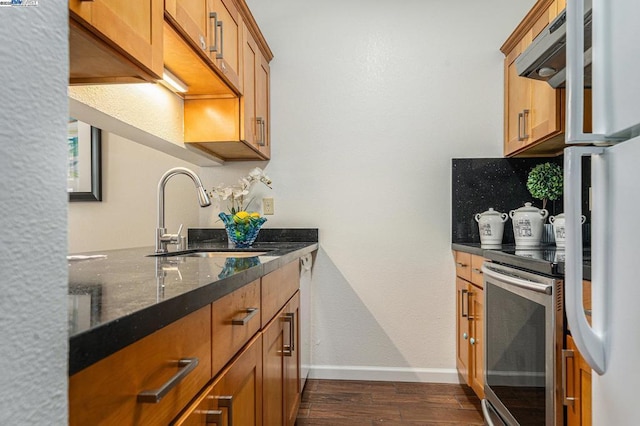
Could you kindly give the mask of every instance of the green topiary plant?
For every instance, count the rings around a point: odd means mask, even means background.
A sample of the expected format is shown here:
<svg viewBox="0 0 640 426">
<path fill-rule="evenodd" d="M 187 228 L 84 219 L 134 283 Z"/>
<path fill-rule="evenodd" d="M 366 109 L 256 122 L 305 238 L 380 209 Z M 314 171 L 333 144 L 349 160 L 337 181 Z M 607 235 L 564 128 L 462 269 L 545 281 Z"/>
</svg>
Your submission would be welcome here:
<svg viewBox="0 0 640 426">
<path fill-rule="evenodd" d="M 536 166 L 529 173 L 527 181 L 527 187 L 532 196 L 543 201 L 542 209 L 546 208 L 547 200 L 555 201 L 563 194 L 563 173 L 562 169 L 559 165 L 552 163 L 544 163 Z"/>
</svg>

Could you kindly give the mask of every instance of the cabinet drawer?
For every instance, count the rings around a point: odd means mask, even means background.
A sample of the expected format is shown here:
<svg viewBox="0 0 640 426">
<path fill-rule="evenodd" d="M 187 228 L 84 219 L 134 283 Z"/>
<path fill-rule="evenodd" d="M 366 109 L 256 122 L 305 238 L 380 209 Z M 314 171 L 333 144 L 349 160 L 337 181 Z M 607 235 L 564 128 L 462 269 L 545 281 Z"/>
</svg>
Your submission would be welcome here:
<svg viewBox="0 0 640 426">
<path fill-rule="evenodd" d="M 485 260 L 482 256 L 472 255 L 471 258 L 471 282 L 483 289 L 483 278 L 482 267 Z"/>
<path fill-rule="evenodd" d="M 192 403 L 171 425 L 176 426 L 237 425 L 262 425 L 262 337 L 259 333 L 246 347 L 218 376 L 213 383 L 207 386 Z"/>
<path fill-rule="evenodd" d="M 286 303 L 299 288 L 299 259 L 296 260 L 266 275 L 262 279 L 262 302 L 261 324 L 264 328 L 267 324 Z"/>
<path fill-rule="evenodd" d="M 456 275 L 459 277 L 468 281 L 471 281 L 471 254 L 464 252 L 456 251 L 455 255 Z"/>
<path fill-rule="evenodd" d="M 260 329 L 260 279 L 249 284 L 218 300 L 212 304 L 212 375 L 215 376 L 227 363 Z"/>
<path fill-rule="evenodd" d="M 100 424 L 105 425 L 162 424 L 167 424 L 191 399 L 207 382 L 211 376 L 211 309 L 209 305 L 171 324 L 72 376 L 69 381 L 70 425 Z M 138 402 L 139 396 L 142 392 L 160 389 L 182 372 L 183 374 L 158 402 Z M 180 365 L 178 360 L 197 359 L 197 365 L 192 361 L 190 366 Z"/>
</svg>

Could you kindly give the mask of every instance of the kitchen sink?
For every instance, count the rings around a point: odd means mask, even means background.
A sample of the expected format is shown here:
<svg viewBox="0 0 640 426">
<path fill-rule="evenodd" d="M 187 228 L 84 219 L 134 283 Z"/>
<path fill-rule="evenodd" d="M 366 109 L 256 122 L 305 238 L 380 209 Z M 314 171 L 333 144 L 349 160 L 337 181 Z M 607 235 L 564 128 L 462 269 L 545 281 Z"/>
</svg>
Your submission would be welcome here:
<svg viewBox="0 0 640 426">
<path fill-rule="evenodd" d="M 191 250 L 172 252 L 148 255 L 152 257 L 191 257 L 214 258 L 239 258 L 254 257 L 266 254 L 271 250 L 243 249 L 194 249 L 196 250 Z"/>
</svg>

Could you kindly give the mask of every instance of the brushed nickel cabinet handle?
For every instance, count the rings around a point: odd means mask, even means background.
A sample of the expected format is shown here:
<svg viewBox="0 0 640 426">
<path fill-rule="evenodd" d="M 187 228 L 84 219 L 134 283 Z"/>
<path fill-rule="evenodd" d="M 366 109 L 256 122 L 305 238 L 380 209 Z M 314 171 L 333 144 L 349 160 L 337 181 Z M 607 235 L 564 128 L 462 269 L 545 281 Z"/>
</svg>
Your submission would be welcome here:
<svg viewBox="0 0 640 426">
<path fill-rule="evenodd" d="M 567 358 L 574 358 L 574 350 L 562 349 L 562 387 L 563 405 L 568 406 L 573 406 L 575 402 L 576 398 L 574 397 L 569 397 L 567 390 L 568 386 L 567 379 Z"/>
<path fill-rule="evenodd" d="M 521 141 L 525 139 L 522 136 L 522 126 L 523 112 L 519 112 L 518 115 L 518 141 Z"/>
<path fill-rule="evenodd" d="M 245 325 L 258 313 L 259 309 L 257 308 L 248 308 L 245 310 L 246 314 L 243 318 L 239 319 L 232 319 L 231 324 L 234 325 L 238 325 L 243 326 Z"/>
<path fill-rule="evenodd" d="M 216 400 L 218 408 L 224 408 L 228 409 L 227 426 L 233 426 L 232 410 L 233 412 L 233 396 L 229 395 L 221 396 L 216 396 L 210 395 L 205 398 L 212 400 Z M 215 424 L 218 426 L 222 426 L 223 416 L 223 411 L 218 409 L 216 410 L 209 410 L 202 412 L 206 415 L 205 422 L 207 425 L 211 424 Z"/>
<path fill-rule="evenodd" d="M 256 117 L 256 121 L 259 131 L 259 138 L 257 142 L 258 146 L 264 146 L 266 145 L 265 130 L 265 120 L 261 117 Z"/>
<path fill-rule="evenodd" d="M 286 313 L 284 317 L 283 316 L 283 321 L 289 323 L 289 344 L 284 346 L 283 354 L 288 357 L 292 356 L 295 349 L 295 313 Z"/>
<path fill-rule="evenodd" d="M 466 318 L 468 318 L 468 302 L 467 304 L 467 311 L 465 314 L 464 303 L 465 295 L 467 295 L 469 290 L 463 289 L 461 291 L 461 301 L 460 299 L 461 307 L 461 317 Z M 467 300 L 468 301 L 468 297 Z"/>
<path fill-rule="evenodd" d="M 527 127 L 527 121 L 529 114 L 530 111 L 527 109 L 525 109 L 522 114 L 523 114 L 523 140 L 529 139 L 530 135 L 526 133 Z"/>
<path fill-rule="evenodd" d="M 137 396 L 137 401 L 141 403 L 157 403 L 169 392 L 177 385 L 192 371 L 193 371 L 198 364 L 198 358 L 195 357 L 191 358 L 186 358 L 178 360 L 179 371 L 174 375 L 158 389 L 141 391 Z"/>
<path fill-rule="evenodd" d="M 213 28 L 214 38 L 214 44 L 209 49 L 210 52 L 216 52 L 216 59 L 223 59 L 223 21 L 217 19 L 217 13 L 212 11 L 209 15 L 210 19 L 214 20 Z M 220 42 L 218 45 L 218 27 L 220 31 Z"/>
<path fill-rule="evenodd" d="M 214 424 L 217 426 L 221 426 L 222 424 L 222 414 L 223 414 L 221 410 L 207 410 L 203 412 L 202 412 L 205 416 L 205 423 L 208 425 Z"/>
<path fill-rule="evenodd" d="M 459 267 L 464 267 L 468 266 L 468 265 L 461 262 L 456 262 L 456 266 Z"/>
<path fill-rule="evenodd" d="M 475 338 L 470 338 L 469 342 L 470 342 L 471 345 L 475 345 L 476 341 Z"/>
<path fill-rule="evenodd" d="M 465 333 L 463 333 L 463 339 L 466 340 L 468 339 L 468 335 L 465 331 Z"/>
<path fill-rule="evenodd" d="M 478 268 L 472 268 L 472 272 L 476 274 L 482 274 L 482 270 Z"/>
<path fill-rule="evenodd" d="M 212 26 L 213 29 L 214 41 L 212 46 L 210 46 L 209 51 L 210 53 L 214 52 L 218 52 L 218 33 L 217 28 L 221 26 L 219 24 L 220 22 L 217 18 L 217 12 L 210 12 L 209 17 L 209 18 L 214 20 L 214 22 Z M 217 54 L 216 57 L 217 59 Z"/>
<path fill-rule="evenodd" d="M 469 320 L 474 320 L 475 318 L 475 316 L 471 314 L 471 309 L 470 311 L 471 303 L 471 299 L 474 294 L 474 292 L 472 291 L 468 291 L 467 294 L 467 316 Z"/>
</svg>

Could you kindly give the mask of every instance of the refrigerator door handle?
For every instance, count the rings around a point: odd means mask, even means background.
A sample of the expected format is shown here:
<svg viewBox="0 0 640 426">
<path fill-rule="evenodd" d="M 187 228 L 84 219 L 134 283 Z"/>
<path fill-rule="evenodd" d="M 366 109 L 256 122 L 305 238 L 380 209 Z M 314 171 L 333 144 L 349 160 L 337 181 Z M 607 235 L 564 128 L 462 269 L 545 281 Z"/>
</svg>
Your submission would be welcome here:
<svg viewBox="0 0 640 426">
<path fill-rule="evenodd" d="M 584 27 L 584 0 L 567 0 L 566 5 L 566 78 L 566 125 L 565 140 L 566 144 L 573 144 L 589 142 L 596 144 L 608 144 L 619 141 L 622 139 L 607 137 L 602 134 L 584 133 Z"/>
<path fill-rule="evenodd" d="M 606 371 L 604 337 L 597 334 L 589 325 L 583 307 L 583 252 L 581 215 L 582 211 L 582 156 L 600 156 L 604 154 L 606 148 L 598 147 L 570 147 L 565 149 L 564 168 L 564 192 L 566 243 L 565 254 L 565 306 L 568 325 L 577 348 L 594 371 L 601 375 Z M 594 226 L 593 238 L 592 263 L 599 261 L 598 257 L 605 253 L 604 248 L 605 241 L 604 236 L 596 234 Z M 606 207 L 594 201 L 593 209 L 594 215 L 599 215 L 598 220 L 605 212 Z M 599 180 L 604 176 L 592 176 L 594 191 L 603 190 L 604 187 Z M 593 200 L 601 200 L 597 193 Z M 599 266 L 595 265 L 595 269 L 600 270 Z M 604 282 L 599 282 L 598 285 L 604 285 Z"/>
</svg>

